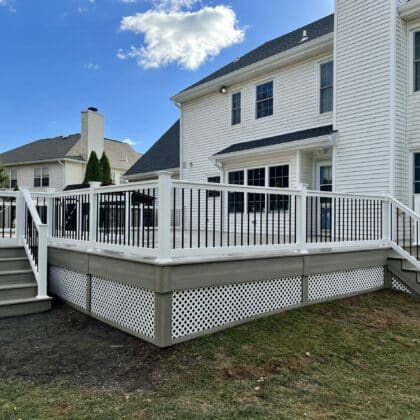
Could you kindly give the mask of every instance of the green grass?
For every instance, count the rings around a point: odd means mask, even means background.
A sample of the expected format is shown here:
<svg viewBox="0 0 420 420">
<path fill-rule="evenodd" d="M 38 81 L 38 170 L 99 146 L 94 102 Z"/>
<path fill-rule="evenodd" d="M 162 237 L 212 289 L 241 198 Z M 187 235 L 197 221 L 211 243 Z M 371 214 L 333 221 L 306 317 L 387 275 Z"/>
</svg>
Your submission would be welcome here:
<svg viewBox="0 0 420 420">
<path fill-rule="evenodd" d="M 111 387 L 79 386 L 62 380 L 44 384 L 22 379 L 10 378 L 0 382 L 0 419 L 87 418 L 91 419 L 126 418 L 319 418 L 397 418 L 401 419 L 420 418 L 420 302 L 392 292 L 381 292 L 345 300 L 294 310 L 157 352 L 158 368 L 154 373 L 153 385 L 146 391 L 126 391 Z"/>
</svg>

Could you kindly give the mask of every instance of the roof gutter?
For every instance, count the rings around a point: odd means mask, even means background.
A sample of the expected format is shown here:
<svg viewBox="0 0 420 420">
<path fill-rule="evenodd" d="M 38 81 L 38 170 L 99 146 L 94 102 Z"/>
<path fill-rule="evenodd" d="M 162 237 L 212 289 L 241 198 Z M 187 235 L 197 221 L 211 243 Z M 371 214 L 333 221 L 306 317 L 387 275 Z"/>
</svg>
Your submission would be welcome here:
<svg viewBox="0 0 420 420">
<path fill-rule="evenodd" d="M 337 145 L 338 133 L 334 133 L 329 135 L 316 138 L 312 138 L 304 140 L 298 140 L 281 144 L 244 150 L 235 152 L 214 155 L 210 158 L 214 162 L 220 162 L 235 158 L 243 158 L 243 157 L 260 155 L 270 153 L 277 151 L 301 150 L 305 150 L 318 149 L 324 147 L 331 147 Z"/>
<path fill-rule="evenodd" d="M 128 175 L 123 175 L 123 179 L 125 179 L 129 181 L 133 181 L 133 182 L 140 179 L 154 177 L 158 177 L 159 173 L 163 170 L 156 170 L 158 171 L 153 171 Z M 169 169 L 164 169 L 163 171 L 168 172 L 173 175 L 179 173 L 179 168 L 171 168 Z"/>
<path fill-rule="evenodd" d="M 46 160 L 30 161 L 21 162 L 7 163 L 2 163 L 3 167 L 19 166 L 49 163 L 55 162 L 56 163 L 67 162 L 65 161 L 83 164 L 86 164 L 86 162 L 87 161 L 68 158 L 63 158 L 65 159 L 50 159 Z"/>
<path fill-rule="evenodd" d="M 264 73 L 270 72 L 322 53 L 332 51 L 334 46 L 334 32 L 307 42 L 278 54 L 267 58 L 233 72 L 179 93 L 172 97 L 171 100 L 181 104 L 192 100 L 210 93 L 215 93 L 219 91 L 221 85 L 237 84 L 258 76 Z"/>
</svg>

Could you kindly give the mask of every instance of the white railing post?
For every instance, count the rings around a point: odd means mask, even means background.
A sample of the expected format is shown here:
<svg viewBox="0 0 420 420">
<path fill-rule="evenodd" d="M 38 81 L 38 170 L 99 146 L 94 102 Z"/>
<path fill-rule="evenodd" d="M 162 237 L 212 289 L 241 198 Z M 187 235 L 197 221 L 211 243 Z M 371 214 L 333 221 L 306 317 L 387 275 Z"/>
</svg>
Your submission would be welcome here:
<svg viewBox="0 0 420 420">
<path fill-rule="evenodd" d="M 17 192 L 16 201 L 16 212 L 15 221 L 16 241 L 17 239 L 19 245 L 23 244 L 23 238 L 25 226 L 25 199 L 22 191 Z"/>
<path fill-rule="evenodd" d="M 97 217 L 98 197 L 96 193 L 96 188 L 100 187 L 100 182 L 90 182 L 89 201 L 89 240 L 91 247 L 95 247 L 97 240 L 97 230 L 96 232 L 97 224 Z"/>
<path fill-rule="evenodd" d="M 55 188 L 49 188 L 47 191 L 47 227 L 48 225 L 47 232 L 47 238 L 51 238 L 53 235 L 53 226 L 54 222 L 53 220 L 54 214 L 53 210 L 54 202 L 54 198 L 51 196 L 54 191 L 55 193 Z"/>
<path fill-rule="evenodd" d="M 296 226 L 297 232 L 296 231 L 297 239 L 297 243 L 298 247 L 301 252 L 307 252 L 306 242 L 307 222 L 307 184 L 300 184 L 300 193 L 298 201 L 297 218 L 298 218 Z"/>
<path fill-rule="evenodd" d="M 158 186 L 158 198 L 159 202 L 158 209 L 158 256 L 157 258 L 160 262 L 171 261 L 170 250 L 170 239 L 171 227 L 170 223 L 171 209 L 171 192 L 172 182 L 170 173 L 164 172 L 159 173 Z"/>
<path fill-rule="evenodd" d="M 385 200 L 382 209 L 382 221 L 383 219 L 382 228 L 382 240 L 388 243 L 391 239 L 391 230 L 390 232 L 391 224 L 391 215 L 392 207 L 391 209 L 392 204 L 388 194 L 385 195 L 386 198 L 386 202 Z"/>
<path fill-rule="evenodd" d="M 48 225 L 44 224 L 37 227 L 38 231 L 38 291 L 37 298 L 44 298 L 48 297 L 47 291 L 48 261 L 48 238 L 47 240 Z"/>
</svg>

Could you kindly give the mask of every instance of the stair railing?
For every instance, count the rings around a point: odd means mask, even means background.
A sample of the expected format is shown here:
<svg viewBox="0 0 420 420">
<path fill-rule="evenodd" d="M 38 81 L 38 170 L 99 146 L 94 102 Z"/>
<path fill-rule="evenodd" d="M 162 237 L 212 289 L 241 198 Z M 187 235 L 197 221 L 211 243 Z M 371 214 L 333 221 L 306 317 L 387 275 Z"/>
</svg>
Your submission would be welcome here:
<svg viewBox="0 0 420 420">
<path fill-rule="evenodd" d="M 48 256 L 47 233 L 48 228 L 46 224 L 43 224 L 30 194 L 28 190 L 21 190 L 23 206 L 20 206 L 22 212 L 19 216 L 19 220 L 24 220 L 22 236 L 24 248 L 28 257 L 31 267 L 38 285 L 38 291 L 37 298 L 43 298 L 47 297 L 47 278 Z"/>
<path fill-rule="evenodd" d="M 390 243 L 392 248 L 414 266 L 420 270 L 420 216 L 415 212 L 388 194 L 389 207 L 389 223 Z"/>
</svg>

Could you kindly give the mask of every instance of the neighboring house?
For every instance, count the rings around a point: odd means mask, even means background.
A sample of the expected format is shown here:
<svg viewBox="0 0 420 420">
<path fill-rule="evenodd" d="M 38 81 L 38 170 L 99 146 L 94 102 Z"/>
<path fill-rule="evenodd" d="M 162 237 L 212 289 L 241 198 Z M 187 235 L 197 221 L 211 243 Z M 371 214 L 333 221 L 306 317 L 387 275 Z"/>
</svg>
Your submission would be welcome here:
<svg viewBox="0 0 420 420">
<path fill-rule="evenodd" d="M 165 171 L 170 172 L 173 178 L 179 178 L 180 152 L 180 121 L 178 120 L 161 137 L 126 173 L 125 178 L 131 182 L 140 181 L 156 178 L 158 171 Z"/>
<path fill-rule="evenodd" d="M 93 107 L 81 113 L 81 134 L 74 134 L 35 141 L 9 151 L 0 154 L 0 161 L 5 167 L 9 175 L 9 188 L 13 189 L 17 186 L 27 188 L 34 191 L 43 191 L 49 188 L 61 190 L 69 185 L 82 183 L 84 178 L 86 165 L 91 152 L 95 150 L 99 159 L 104 151 L 108 157 L 111 165 L 113 182 L 119 185 L 121 177 L 133 164 L 141 156 L 129 145 L 119 141 L 104 138 L 104 117 Z"/>
<path fill-rule="evenodd" d="M 389 193 L 410 206 L 417 200 L 416 210 L 420 211 L 420 118 L 420 20 L 420 1 L 382 0 L 374 2 L 337 0 L 335 13 L 260 46 L 174 96 L 173 100 L 181 109 L 180 132 L 180 179 L 197 181 L 218 180 L 224 183 L 289 187 L 307 184 L 309 189 L 365 193 Z M 134 178 L 136 166 L 128 172 Z M 168 147 L 167 156 L 173 152 Z"/>
</svg>

